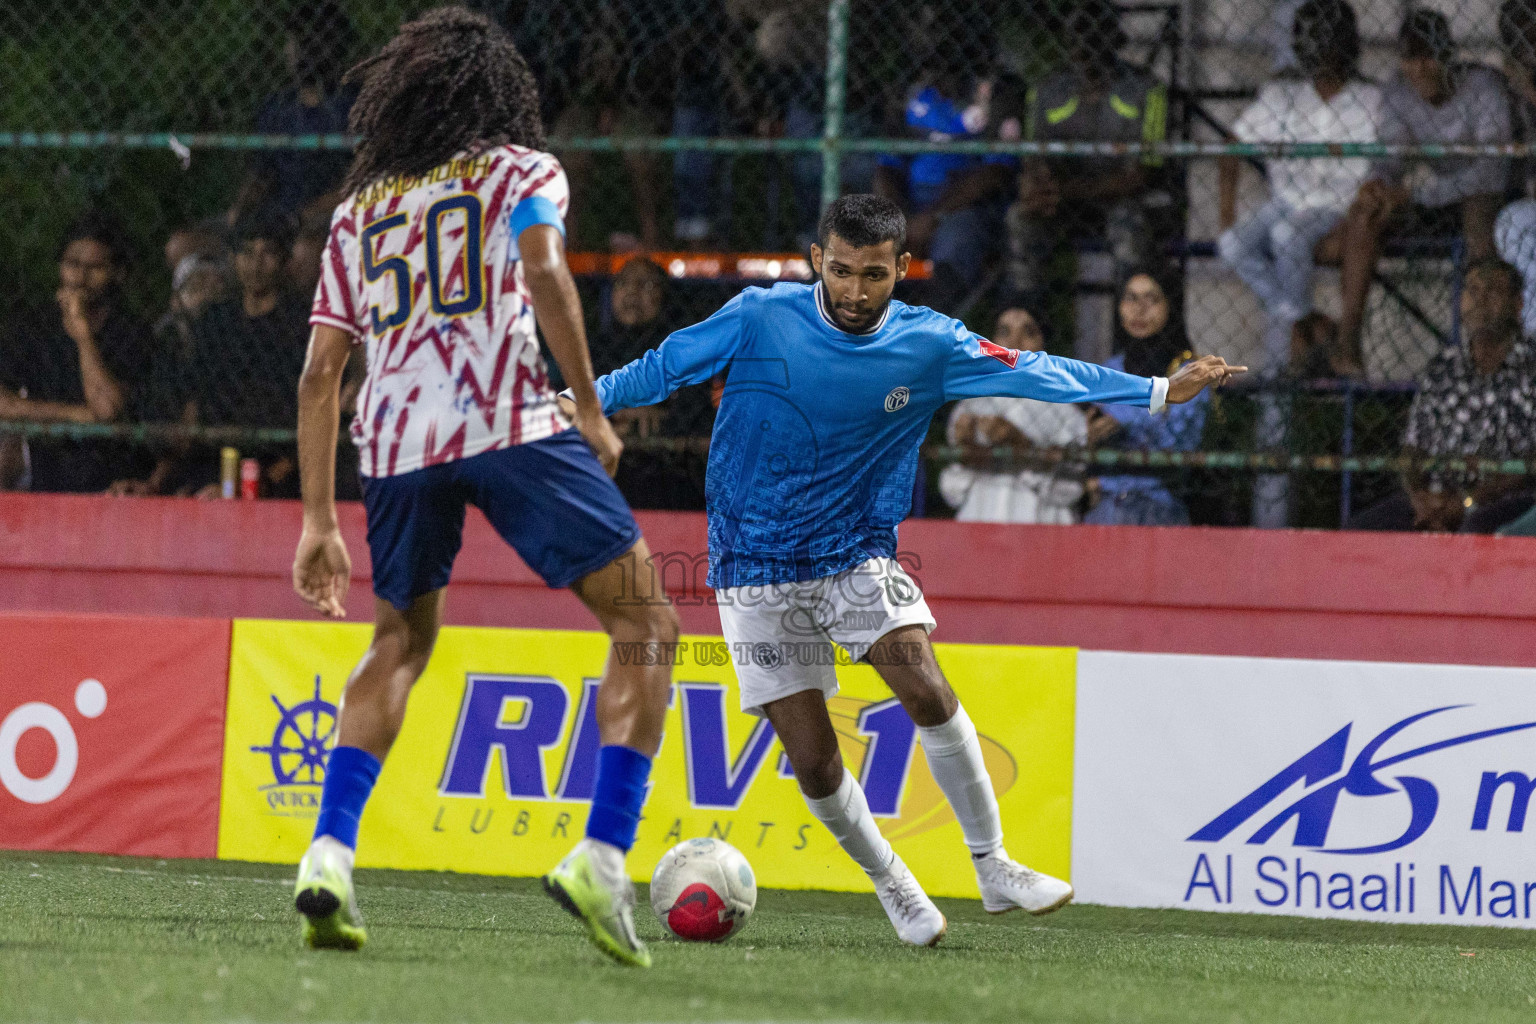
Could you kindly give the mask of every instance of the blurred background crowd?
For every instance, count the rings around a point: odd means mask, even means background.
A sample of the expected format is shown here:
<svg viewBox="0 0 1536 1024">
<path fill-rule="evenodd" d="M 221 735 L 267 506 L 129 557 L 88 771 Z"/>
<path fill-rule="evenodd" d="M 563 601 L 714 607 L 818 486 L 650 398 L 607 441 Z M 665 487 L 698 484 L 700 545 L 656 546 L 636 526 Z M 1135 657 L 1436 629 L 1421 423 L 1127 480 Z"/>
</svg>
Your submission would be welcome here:
<svg viewBox="0 0 1536 1024">
<path fill-rule="evenodd" d="M 906 209 L 920 271 L 897 295 L 947 312 L 1003 345 L 1076 356 L 1143 374 L 1164 374 L 1209 351 L 1255 368 L 1241 388 L 1156 416 L 1132 408 L 1051 406 L 1020 399 L 967 399 L 935 419 L 913 514 L 1000 522 L 1190 524 L 1536 533 L 1536 479 L 1526 469 L 1536 438 L 1536 167 L 1518 146 L 1536 141 L 1536 0 L 1419 4 L 1382 0 L 850 0 L 843 34 L 828 36 L 829 0 L 513 0 L 479 4 L 511 30 L 537 75 L 549 134 L 573 186 L 568 240 L 579 275 L 596 370 L 613 370 L 714 309 L 740 287 L 801 273 L 823 199 L 829 77 L 844 83 L 836 113 L 840 189 L 886 193 Z M 320 252 L 349 154 L 322 141 L 344 133 L 353 93 L 341 73 L 427 4 L 405 2 L 145 0 L 113 5 L 15 0 L 0 12 L 0 185 L 9 197 L 0 253 L 0 488 L 218 496 L 226 443 L 257 459 L 261 496 L 297 496 L 291 432 Z M 619 482 L 636 508 L 699 509 L 715 395 L 704 385 L 617 423 L 629 445 Z M 1183 142 L 1387 144 L 1407 152 L 1178 156 L 1140 146 Z M 255 133 L 267 141 L 92 138 L 53 145 L 28 132 Z M 339 494 L 356 495 L 356 459 L 341 460 Z M 183 432 L 134 430 L 136 424 L 183 425 Z"/>
</svg>

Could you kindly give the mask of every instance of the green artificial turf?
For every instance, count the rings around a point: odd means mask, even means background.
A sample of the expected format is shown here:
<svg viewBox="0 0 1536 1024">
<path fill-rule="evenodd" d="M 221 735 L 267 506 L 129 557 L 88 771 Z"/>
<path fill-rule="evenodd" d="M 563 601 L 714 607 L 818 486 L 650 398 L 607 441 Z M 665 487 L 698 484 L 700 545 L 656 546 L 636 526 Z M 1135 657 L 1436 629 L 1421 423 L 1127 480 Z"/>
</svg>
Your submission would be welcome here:
<svg viewBox="0 0 1536 1024">
<path fill-rule="evenodd" d="M 361 954 L 301 950 L 285 867 L 227 862 L 172 862 L 74 855 L 0 853 L 0 1021 L 876 1021 L 1356 1022 L 1536 1021 L 1536 935 L 1510 930 L 1398 926 L 1076 906 L 1045 918 L 986 916 L 975 901 L 939 901 L 951 921 L 948 939 L 934 951 L 899 946 L 873 896 L 764 891 L 746 932 L 718 947 L 660 941 L 660 924 L 643 909 L 640 932 L 652 942 L 657 967 L 641 973 L 602 960 L 532 881 L 448 874 L 362 871 L 358 890 L 372 940 Z"/>
</svg>

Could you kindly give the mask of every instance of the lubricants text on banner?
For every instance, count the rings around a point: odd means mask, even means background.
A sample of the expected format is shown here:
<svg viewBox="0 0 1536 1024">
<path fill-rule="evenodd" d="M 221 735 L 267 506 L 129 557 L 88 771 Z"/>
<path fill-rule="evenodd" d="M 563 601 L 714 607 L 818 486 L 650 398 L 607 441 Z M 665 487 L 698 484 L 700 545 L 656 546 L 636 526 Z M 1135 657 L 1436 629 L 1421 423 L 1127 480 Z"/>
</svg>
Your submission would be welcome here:
<svg viewBox="0 0 1536 1024">
<path fill-rule="evenodd" d="M 542 874 L 582 835 L 600 747 L 594 700 L 609 642 L 596 632 L 445 628 L 429 667 L 410 699 L 408 718 L 361 822 L 359 865 L 522 875 Z M 741 713 L 729 654 L 719 637 L 685 637 L 677 653 L 666 731 L 630 866 L 644 878 L 661 853 L 684 837 L 724 837 L 752 859 L 761 886 L 852 890 L 869 884 L 805 807 L 776 737 L 766 721 Z M 342 684 L 369 641 L 366 626 L 239 620 L 234 625 L 219 848 L 221 857 L 273 861 L 298 860 L 313 827 Z M 939 660 L 980 730 L 1013 854 L 1043 870 L 1065 874 L 1069 857 L 1075 651 L 939 644 Z M 975 896 L 974 879 L 958 825 L 929 773 L 913 724 L 870 667 L 840 665 L 841 692 L 830 704 L 845 761 L 865 785 L 872 809 L 905 860 L 936 895 Z"/>
</svg>

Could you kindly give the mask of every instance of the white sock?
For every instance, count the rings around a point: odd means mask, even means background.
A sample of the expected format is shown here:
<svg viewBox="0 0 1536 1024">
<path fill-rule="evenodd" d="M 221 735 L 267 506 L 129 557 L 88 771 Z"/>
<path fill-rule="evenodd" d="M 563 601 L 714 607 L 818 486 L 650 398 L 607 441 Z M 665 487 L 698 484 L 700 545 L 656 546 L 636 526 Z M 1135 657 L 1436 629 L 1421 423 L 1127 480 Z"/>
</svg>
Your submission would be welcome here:
<svg viewBox="0 0 1536 1024">
<path fill-rule="evenodd" d="M 625 852 L 612 844 L 585 836 L 580 843 L 586 847 L 591 861 L 606 882 L 627 878 L 625 867 Z"/>
<path fill-rule="evenodd" d="M 331 835 L 323 835 L 313 839 L 312 846 L 328 852 L 342 861 L 349 875 L 353 870 L 355 859 L 355 851 Z"/>
<path fill-rule="evenodd" d="M 842 781 L 835 793 L 825 798 L 804 797 L 812 813 L 832 832 L 844 851 L 871 876 L 878 875 L 889 868 L 895 856 L 890 844 L 880 832 L 870 811 L 862 788 L 845 767 Z"/>
<path fill-rule="evenodd" d="M 917 728 L 932 775 L 954 811 L 962 828 L 965 842 L 973 855 L 978 857 L 993 853 L 1002 848 L 1003 834 L 998 805 L 984 761 L 977 732 L 962 705 L 949 721 L 939 726 Z"/>
</svg>

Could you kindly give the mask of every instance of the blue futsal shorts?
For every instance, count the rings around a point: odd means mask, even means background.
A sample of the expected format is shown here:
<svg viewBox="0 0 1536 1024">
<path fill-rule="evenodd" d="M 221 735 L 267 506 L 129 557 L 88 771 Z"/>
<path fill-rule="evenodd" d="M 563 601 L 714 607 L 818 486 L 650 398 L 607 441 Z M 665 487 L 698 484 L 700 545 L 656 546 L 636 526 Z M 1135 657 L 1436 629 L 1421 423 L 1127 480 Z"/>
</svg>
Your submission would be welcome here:
<svg viewBox="0 0 1536 1024">
<path fill-rule="evenodd" d="M 479 507 L 495 530 L 551 588 L 563 588 L 611 562 L 635 544 L 641 533 L 623 497 L 579 432 L 572 428 L 550 437 L 390 477 L 362 478 L 375 594 L 403 612 L 417 598 L 446 586 L 461 543 L 467 504 Z"/>
</svg>

